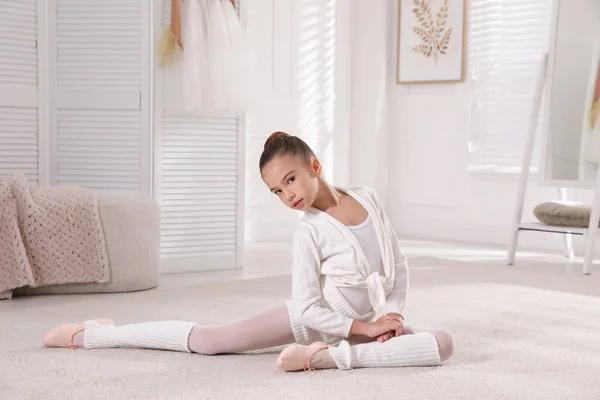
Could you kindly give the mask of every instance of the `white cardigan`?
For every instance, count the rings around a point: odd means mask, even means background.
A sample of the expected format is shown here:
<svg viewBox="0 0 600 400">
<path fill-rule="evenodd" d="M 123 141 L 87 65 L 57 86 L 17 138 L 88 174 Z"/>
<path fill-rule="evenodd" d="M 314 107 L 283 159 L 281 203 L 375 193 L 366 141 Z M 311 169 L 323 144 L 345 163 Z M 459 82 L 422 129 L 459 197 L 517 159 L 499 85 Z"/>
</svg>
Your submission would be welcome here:
<svg viewBox="0 0 600 400">
<path fill-rule="evenodd" d="M 360 316 L 360 321 L 373 321 L 380 316 L 390 312 L 404 314 L 408 288 L 408 270 L 405 256 L 400 248 L 398 239 L 374 190 L 366 187 L 359 187 L 352 190 L 339 189 L 359 201 L 373 219 L 382 254 L 383 268 L 386 276 L 381 276 L 376 272 L 369 274 L 368 262 L 359 244 L 349 228 L 325 212 L 312 208 L 306 211 L 294 236 L 293 241 L 292 293 L 291 304 L 292 317 L 297 323 L 321 332 L 345 338 L 349 336 L 351 327 L 354 320 L 341 312 L 336 312 L 335 305 L 345 300 L 337 288 L 343 286 L 359 288 L 367 288 L 372 309 L 370 313 Z"/>
</svg>

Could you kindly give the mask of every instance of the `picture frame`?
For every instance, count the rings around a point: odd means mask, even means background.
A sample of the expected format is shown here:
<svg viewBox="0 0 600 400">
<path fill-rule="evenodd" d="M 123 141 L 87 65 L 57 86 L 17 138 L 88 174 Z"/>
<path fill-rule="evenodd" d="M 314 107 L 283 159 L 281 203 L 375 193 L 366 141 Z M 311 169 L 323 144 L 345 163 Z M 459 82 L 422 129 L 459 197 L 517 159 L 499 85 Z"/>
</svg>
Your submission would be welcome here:
<svg viewBox="0 0 600 400">
<path fill-rule="evenodd" d="M 466 73 L 467 0 L 398 0 L 396 71 L 396 84 L 415 84 L 464 82 Z"/>
</svg>

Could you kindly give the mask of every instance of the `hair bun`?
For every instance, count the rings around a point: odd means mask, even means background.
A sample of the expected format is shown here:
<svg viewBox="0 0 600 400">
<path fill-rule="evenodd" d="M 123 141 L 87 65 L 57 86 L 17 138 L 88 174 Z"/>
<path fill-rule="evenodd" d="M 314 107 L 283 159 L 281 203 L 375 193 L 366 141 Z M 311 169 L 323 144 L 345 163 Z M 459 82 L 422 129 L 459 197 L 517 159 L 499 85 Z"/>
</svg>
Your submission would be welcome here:
<svg viewBox="0 0 600 400">
<path fill-rule="evenodd" d="M 267 139 L 264 144 L 264 149 L 266 149 L 277 141 L 277 140 L 286 138 L 290 136 L 286 133 L 281 131 L 277 131 L 273 133 L 267 138 Z"/>
</svg>

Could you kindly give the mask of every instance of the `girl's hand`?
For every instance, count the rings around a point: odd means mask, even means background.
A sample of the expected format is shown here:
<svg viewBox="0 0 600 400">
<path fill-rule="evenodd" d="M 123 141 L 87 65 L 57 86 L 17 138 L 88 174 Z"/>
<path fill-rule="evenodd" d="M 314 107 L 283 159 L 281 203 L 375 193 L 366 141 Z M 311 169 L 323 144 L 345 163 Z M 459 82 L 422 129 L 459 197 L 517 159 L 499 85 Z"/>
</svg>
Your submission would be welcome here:
<svg viewBox="0 0 600 400">
<path fill-rule="evenodd" d="M 390 332 L 385 333 L 377 337 L 377 341 L 382 343 L 396 336 L 394 331 L 390 331 Z M 395 313 L 389 313 L 386 315 L 394 317 L 399 317 L 403 324 L 403 319 L 402 315 Z M 402 332 L 400 334 L 401 335 L 404 333 Z M 402 327 L 402 331 L 403 331 L 403 325 Z"/>
<path fill-rule="evenodd" d="M 376 321 L 372 323 L 370 323 L 368 327 L 367 336 L 373 338 L 378 338 L 387 334 L 391 334 L 390 338 L 400 336 L 402 333 L 402 317 L 395 314 L 388 314 L 381 317 Z"/>
<path fill-rule="evenodd" d="M 393 337 L 395 337 L 395 332 L 393 331 L 386 333 L 377 337 L 377 341 L 382 343 L 392 338 Z"/>
</svg>

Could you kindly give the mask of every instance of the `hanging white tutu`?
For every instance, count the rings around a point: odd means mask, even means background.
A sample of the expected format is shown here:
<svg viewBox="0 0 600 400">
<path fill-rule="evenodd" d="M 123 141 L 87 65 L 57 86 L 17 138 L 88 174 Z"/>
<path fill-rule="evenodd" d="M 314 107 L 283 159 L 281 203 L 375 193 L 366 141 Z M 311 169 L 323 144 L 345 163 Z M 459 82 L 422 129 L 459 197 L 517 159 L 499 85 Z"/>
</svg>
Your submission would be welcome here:
<svg viewBox="0 0 600 400">
<path fill-rule="evenodd" d="M 163 71 L 165 109 L 172 112 L 196 115 L 242 113 L 248 105 L 249 98 L 247 82 L 252 81 L 248 75 L 250 68 L 250 59 L 243 30 L 235 9 L 229 0 L 187 0 L 182 3 L 182 41 L 184 45 L 183 60 Z"/>
</svg>

